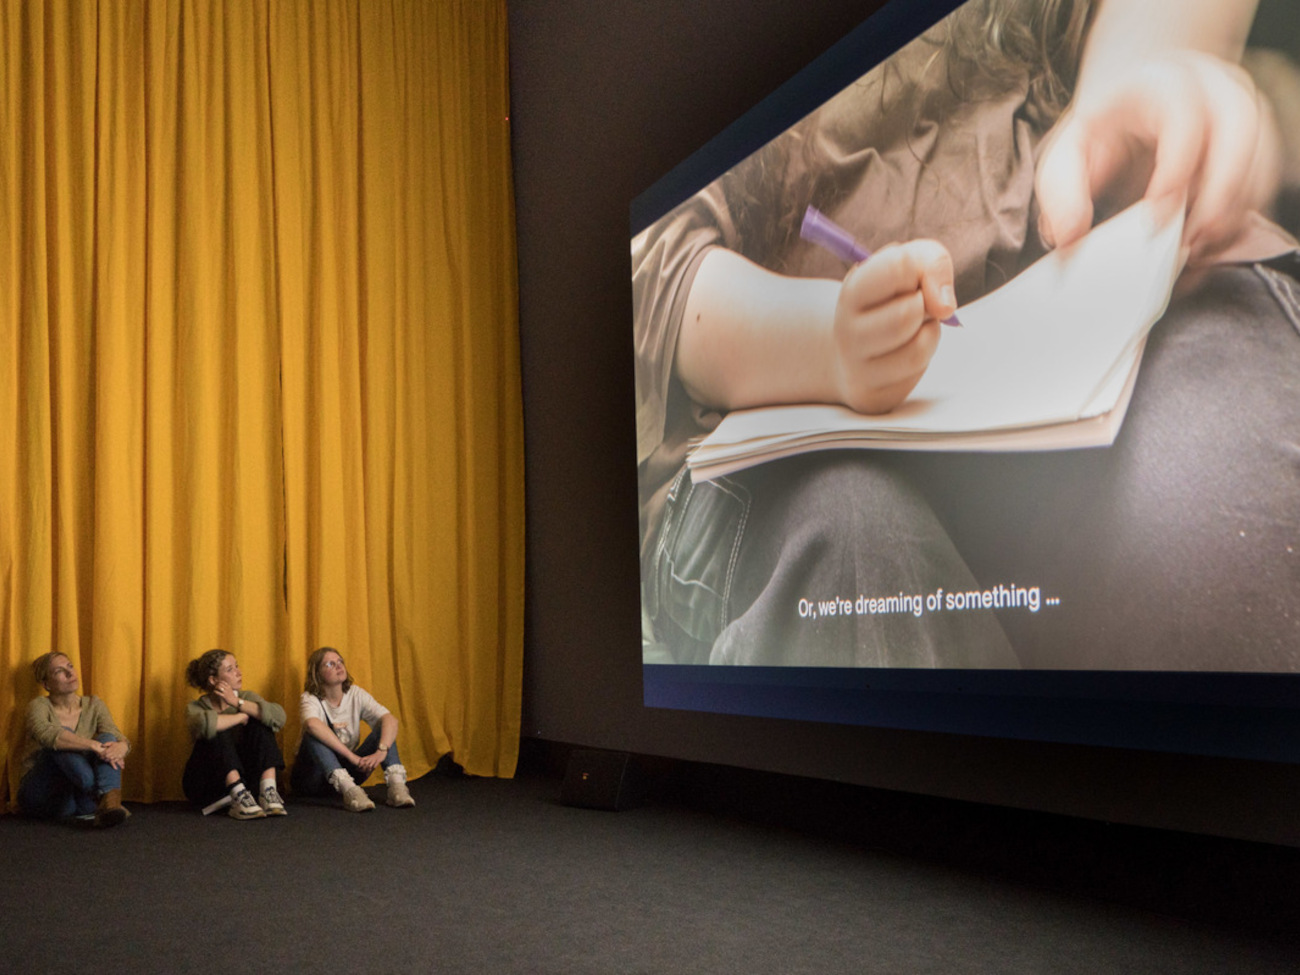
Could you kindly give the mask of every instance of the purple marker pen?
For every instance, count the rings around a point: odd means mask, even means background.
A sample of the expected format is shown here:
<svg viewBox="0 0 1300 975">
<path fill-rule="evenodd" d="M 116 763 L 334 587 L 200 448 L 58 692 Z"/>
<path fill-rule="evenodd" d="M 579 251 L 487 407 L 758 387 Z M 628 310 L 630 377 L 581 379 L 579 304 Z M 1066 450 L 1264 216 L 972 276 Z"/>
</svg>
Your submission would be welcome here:
<svg viewBox="0 0 1300 975">
<path fill-rule="evenodd" d="M 859 263 L 871 257 L 871 251 L 858 242 L 852 235 L 810 204 L 807 208 L 801 227 L 800 235 L 803 239 L 822 247 L 842 260 L 851 263 Z M 946 325 L 960 327 L 961 323 L 955 314 L 943 320 Z"/>
</svg>

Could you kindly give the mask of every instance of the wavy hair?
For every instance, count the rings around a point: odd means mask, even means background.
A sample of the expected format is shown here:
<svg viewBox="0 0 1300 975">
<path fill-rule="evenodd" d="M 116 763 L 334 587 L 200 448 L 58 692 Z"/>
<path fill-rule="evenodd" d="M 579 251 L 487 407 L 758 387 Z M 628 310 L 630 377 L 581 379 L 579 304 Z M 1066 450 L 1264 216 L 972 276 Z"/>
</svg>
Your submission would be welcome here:
<svg viewBox="0 0 1300 975">
<path fill-rule="evenodd" d="M 1027 83 L 1025 109 L 1029 120 L 1045 133 L 1066 108 L 1072 96 L 1096 0 L 969 0 L 920 38 L 933 49 L 924 71 L 943 71 L 946 84 L 959 100 L 973 102 Z M 813 131 L 818 113 L 814 112 L 793 128 L 784 139 L 776 139 L 723 177 L 736 225 L 738 250 L 784 273 L 778 255 L 788 254 L 807 204 L 830 210 L 846 191 L 823 163 Z M 772 200 L 779 201 L 779 212 L 772 213 Z M 791 181 L 790 171 L 800 174 Z"/>
<path fill-rule="evenodd" d="M 187 683 L 198 690 L 206 692 L 211 689 L 211 683 L 216 677 L 222 662 L 229 652 L 222 649 L 211 649 L 188 663 L 185 672 Z"/>
<path fill-rule="evenodd" d="M 1071 98 L 1094 5 L 1092 0 L 973 0 L 951 14 L 945 45 L 951 59 L 979 76 L 1001 85 L 1013 84 L 1028 69 L 1029 85 L 1027 101 L 1049 121 L 1060 115 Z"/>
<path fill-rule="evenodd" d="M 346 669 L 346 662 L 339 651 L 333 647 L 323 646 L 316 650 L 309 656 L 304 691 L 317 697 L 324 697 L 324 690 L 319 677 L 319 669 L 324 657 L 328 653 L 335 653 L 343 663 Z M 350 672 L 344 683 L 342 689 L 345 693 L 354 685 Z"/>
</svg>

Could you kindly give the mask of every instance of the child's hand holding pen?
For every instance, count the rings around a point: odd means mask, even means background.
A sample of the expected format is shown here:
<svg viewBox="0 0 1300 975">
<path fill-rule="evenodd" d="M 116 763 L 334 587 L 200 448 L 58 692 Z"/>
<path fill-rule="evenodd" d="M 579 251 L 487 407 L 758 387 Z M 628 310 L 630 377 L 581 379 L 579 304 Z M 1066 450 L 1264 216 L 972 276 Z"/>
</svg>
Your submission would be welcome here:
<svg viewBox="0 0 1300 975">
<path fill-rule="evenodd" d="M 889 246 L 874 254 L 816 208 L 808 206 L 801 227 L 801 236 L 854 265 L 842 282 L 835 320 L 840 401 L 860 413 L 884 413 L 901 403 L 920 380 L 939 343 L 939 323 L 958 327 L 951 255 L 938 241 L 921 239 Z"/>
<path fill-rule="evenodd" d="M 834 319 L 839 401 L 860 413 L 885 413 L 901 403 L 921 379 L 939 343 L 941 322 L 955 312 L 952 261 L 946 249 L 935 240 L 916 240 L 886 247 L 850 269 L 841 286 Z"/>
<path fill-rule="evenodd" d="M 954 273 L 949 253 L 933 240 L 916 240 L 883 248 L 868 261 L 859 256 L 842 281 L 784 276 L 770 271 L 725 248 L 714 248 L 702 261 L 688 294 L 675 353 L 675 372 L 693 401 L 722 411 L 777 404 L 838 403 L 862 413 L 885 413 L 903 401 L 921 378 L 937 347 L 941 320 L 955 323 Z"/>
</svg>

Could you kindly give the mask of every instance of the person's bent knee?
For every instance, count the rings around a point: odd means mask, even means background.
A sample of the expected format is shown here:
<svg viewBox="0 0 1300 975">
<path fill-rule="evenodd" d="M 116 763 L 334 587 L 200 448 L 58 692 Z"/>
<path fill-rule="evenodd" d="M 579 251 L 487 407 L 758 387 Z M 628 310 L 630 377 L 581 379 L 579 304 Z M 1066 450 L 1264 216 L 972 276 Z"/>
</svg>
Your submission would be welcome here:
<svg viewBox="0 0 1300 975">
<path fill-rule="evenodd" d="M 64 753 L 59 764 L 61 770 L 73 789 L 80 794 L 92 794 L 95 788 L 95 777 L 91 758 L 78 753 Z"/>
</svg>

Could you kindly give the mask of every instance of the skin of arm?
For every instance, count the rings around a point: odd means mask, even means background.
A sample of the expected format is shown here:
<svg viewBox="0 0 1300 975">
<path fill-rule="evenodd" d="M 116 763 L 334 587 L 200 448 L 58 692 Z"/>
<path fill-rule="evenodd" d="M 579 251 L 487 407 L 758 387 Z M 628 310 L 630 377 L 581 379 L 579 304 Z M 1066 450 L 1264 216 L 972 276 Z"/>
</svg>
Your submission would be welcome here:
<svg viewBox="0 0 1300 975">
<path fill-rule="evenodd" d="M 217 681 L 213 686 L 212 693 L 223 706 L 236 708 L 240 715 L 221 715 L 218 721 L 219 725 L 218 730 L 224 730 L 237 724 L 243 724 L 250 718 L 261 721 L 261 707 L 256 701 L 239 697 L 238 693 L 227 683 L 223 681 Z M 225 727 L 221 727 L 221 720 L 226 718 L 239 719 L 228 723 Z"/>
<path fill-rule="evenodd" d="M 373 771 L 387 754 L 387 745 L 396 739 L 398 723 L 395 717 L 390 713 L 382 716 L 380 720 L 380 748 L 367 756 L 359 756 L 346 747 L 323 720 L 314 717 L 306 719 L 303 729 L 349 762 L 367 772 Z"/>
<path fill-rule="evenodd" d="M 324 721 L 319 718 L 312 717 L 306 719 L 303 726 L 305 731 L 320 741 L 341 757 L 345 758 L 351 764 L 359 764 L 360 758 L 348 748 L 342 742 Z"/>
<path fill-rule="evenodd" d="M 60 729 L 53 747 L 57 750 L 93 752 L 100 755 L 105 744 L 92 739 L 83 737 L 65 729 Z"/>
<path fill-rule="evenodd" d="M 1048 242 L 1064 247 L 1086 233 L 1093 221 L 1095 202 L 1103 199 L 1126 204 L 1145 197 L 1170 212 L 1185 203 L 1187 214 L 1184 237 L 1194 262 L 1230 244 L 1245 226 L 1248 211 L 1265 206 L 1275 193 L 1280 171 L 1280 142 L 1272 110 L 1239 63 L 1254 15 L 1257 0 L 1103 0 L 1090 29 L 1071 107 L 1048 135 L 1035 183 L 1043 215 L 1039 230 Z"/>
<path fill-rule="evenodd" d="M 725 248 L 715 248 L 704 256 L 688 295 L 675 354 L 675 371 L 690 396 L 699 404 L 724 410 L 782 403 L 818 402 L 843 404 L 861 413 L 883 413 L 900 403 L 917 383 L 937 348 L 940 321 L 956 309 L 951 258 L 945 248 L 935 241 L 917 240 L 880 249 L 870 260 L 854 265 L 842 282 L 778 275 Z"/>
<path fill-rule="evenodd" d="M 125 758 L 129 751 L 129 744 L 123 740 L 109 743 L 105 743 L 102 754 L 105 761 L 119 771 L 125 767 Z"/>
<path fill-rule="evenodd" d="M 258 703 L 252 700 L 242 698 L 238 698 L 234 705 L 238 711 L 251 719 L 262 721 L 262 708 Z"/>
<path fill-rule="evenodd" d="M 120 740 L 109 742 L 103 742 L 83 737 L 65 729 L 61 729 L 55 742 L 55 748 L 61 750 L 89 752 L 119 770 L 123 768 L 129 748 L 127 742 Z"/>
<path fill-rule="evenodd" d="M 117 727 L 104 703 L 95 697 L 92 706 L 92 712 L 96 721 L 95 735 L 106 734 L 115 740 L 101 744 L 101 758 L 119 771 L 125 767 L 125 760 L 131 749 L 131 745 Z"/>
<path fill-rule="evenodd" d="M 265 701 L 250 691 L 234 691 L 228 684 L 219 681 L 213 685 L 213 694 L 222 708 L 233 707 L 240 713 L 236 715 L 222 715 L 221 718 L 231 718 L 236 720 L 217 727 L 218 732 L 251 719 L 262 723 L 277 733 L 284 725 L 285 715 L 282 707 L 272 702 Z"/>
<path fill-rule="evenodd" d="M 369 755 L 359 758 L 356 764 L 365 771 L 369 772 L 379 765 L 387 754 L 389 745 L 395 740 L 398 728 L 397 719 L 390 712 L 380 718 L 380 740 L 378 749 Z"/>
<path fill-rule="evenodd" d="M 219 714 L 216 718 L 216 730 L 218 733 L 223 732 L 237 726 L 245 724 L 250 720 L 250 716 L 246 713 L 240 713 L 238 714 Z"/>
</svg>

